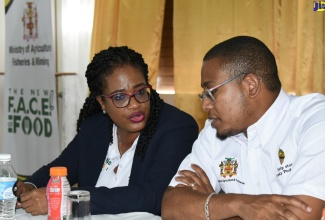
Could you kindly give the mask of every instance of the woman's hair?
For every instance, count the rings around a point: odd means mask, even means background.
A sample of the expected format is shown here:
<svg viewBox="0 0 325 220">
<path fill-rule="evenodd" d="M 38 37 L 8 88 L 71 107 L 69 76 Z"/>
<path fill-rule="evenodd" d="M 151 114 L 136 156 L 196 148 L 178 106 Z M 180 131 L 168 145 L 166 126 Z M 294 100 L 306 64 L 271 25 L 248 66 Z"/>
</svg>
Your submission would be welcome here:
<svg viewBox="0 0 325 220">
<path fill-rule="evenodd" d="M 90 92 L 89 97 L 87 97 L 83 106 L 79 114 L 79 118 L 77 122 L 77 132 L 80 131 L 82 122 L 86 119 L 95 114 L 102 111 L 101 107 L 96 98 L 99 95 L 103 94 L 105 83 L 105 78 L 113 73 L 114 69 L 128 65 L 129 65 L 140 70 L 146 82 L 149 86 L 148 71 L 148 66 L 144 61 L 142 55 L 131 49 L 126 46 L 121 46 L 119 47 L 111 47 L 96 54 L 91 62 L 87 67 L 86 74 L 87 81 Z M 138 141 L 136 149 L 135 156 L 141 156 L 143 160 L 149 143 L 155 131 L 158 122 L 160 111 L 160 106 L 161 100 L 158 93 L 153 89 L 150 90 L 150 114 L 145 127 L 140 133 L 139 141 Z M 110 127 L 109 138 L 112 145 L 113 139 L 113 122 L 109 116 L 105 114 L 108 118 Z"/>
<path fill-rule="evenodd" d="M 260 77 L 268 90 L 273 91 L 279 91 L 281 88 L 281 83 L 279 79 L 275 57 L 265 44 L 261 41 L 256 38 L 248 36 L 238 36 L 222 42 L 216 45 L 208 51 L 203 60 L 206 61 L 206 60 L 217 59 L 220 61 L 220 65 L 223 70 L 234 76 L 241 73 L 252 73 Z"/>
</svg>

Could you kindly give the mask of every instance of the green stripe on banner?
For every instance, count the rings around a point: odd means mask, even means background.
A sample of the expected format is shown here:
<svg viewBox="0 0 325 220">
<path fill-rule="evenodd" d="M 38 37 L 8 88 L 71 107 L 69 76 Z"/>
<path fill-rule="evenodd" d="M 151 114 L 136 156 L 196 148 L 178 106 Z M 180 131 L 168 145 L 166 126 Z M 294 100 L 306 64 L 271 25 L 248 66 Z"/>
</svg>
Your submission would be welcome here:
<svg viewBox="0 0 325 220">
<path fill-rule="evenodd" d="M 5 13 L 7 13 L 13 1 L 14 0 L 5 0 Z"/>
<path fill-rule="evenodd" d="M 19 175 L 17 175 L 17 179 L 20 181 L 22 181 L 26 180 L 29 176 Z"/>
</svg>

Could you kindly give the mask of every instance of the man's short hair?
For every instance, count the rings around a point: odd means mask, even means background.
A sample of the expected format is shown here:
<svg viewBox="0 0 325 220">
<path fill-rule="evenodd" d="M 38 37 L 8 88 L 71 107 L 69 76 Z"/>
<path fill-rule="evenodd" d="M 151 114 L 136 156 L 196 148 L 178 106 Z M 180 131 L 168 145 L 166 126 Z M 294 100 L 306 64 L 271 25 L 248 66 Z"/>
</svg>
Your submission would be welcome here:
<svg viewBox="0 0 325 220">
<path fill-rule="evenodd" d="M 275 58 L 273 54 L 263 42 L 253 37 L 247 36 L 238 36 L 222 42 L 216 45 L 208 51 L 204 57 L 203 61 L 214 59 L 219 59 L 221 69 L 226 72 L 233 76 L 242 73 L 252 73 L 260 77 L 268 90 L 273 91 L 277 91 L 281 89 L 281 83 L 279 79 L 278 74 L 276 62 Z"/>
</svg>

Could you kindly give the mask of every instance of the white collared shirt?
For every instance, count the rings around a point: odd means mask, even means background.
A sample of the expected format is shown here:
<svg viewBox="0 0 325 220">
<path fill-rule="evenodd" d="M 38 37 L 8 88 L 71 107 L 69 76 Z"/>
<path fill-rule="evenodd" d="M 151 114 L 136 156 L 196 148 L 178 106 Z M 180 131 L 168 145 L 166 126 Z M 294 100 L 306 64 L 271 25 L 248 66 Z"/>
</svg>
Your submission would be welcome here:
<svg viewBox="0 0 325 220">
<path fill-rule="evenodd" d="M 139 136 L 135 140 L 132 145 L 121 157 L 118 148 L 118 141 L 116 133 L 116 127 L 117 126 L 113 125 L 113 143 L 109 146 L 105 161 L 103 165 L 102 170 L 96 184 L 96 187 L 104 186 L 108 188 L 112 188 L 117 187 L 126 186 L 129 184 L 129 180 L 135 151 Z M 114 169 L 118 165 L 118 169 L 115 175 Z"/>
<path fill-rule="evenodd" d="M 191 170 L 191 163 L 198 164 L 207 174 L 211 184 L 218 193 L 222 188 L 226 193 L 263 194 L 308 195 L 325 200 L 325 168 L 324 164 L 325 158 L 325 97 L 320 94 L 312 94 L 298 97 L 286 94 L 282 89 L 277 99 L 264 115 L 254 124 L 247 129 L 248 139 L 242 133 L 222 141 L 216 137 L 216 130 L 211 127 L 211 122 L 207 120 L 204 128 L 195 142 L 191 153 L 185 158 L 180 166 L 179 170 Z M 169 186 L 174 186 L 179 183 L 173 178 Z"/>
</svg>

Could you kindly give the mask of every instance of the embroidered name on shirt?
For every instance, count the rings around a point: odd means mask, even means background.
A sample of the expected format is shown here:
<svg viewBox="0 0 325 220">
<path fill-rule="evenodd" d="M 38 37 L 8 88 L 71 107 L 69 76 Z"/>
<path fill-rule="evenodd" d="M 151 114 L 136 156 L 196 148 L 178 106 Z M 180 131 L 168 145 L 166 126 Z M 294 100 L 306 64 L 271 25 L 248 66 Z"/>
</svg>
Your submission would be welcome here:
<svg viewBox="0 0 325 220">
<path fill-rule="evenodd" d="M 220 172 L 220 176 L 223 176 L 221 177 L 226 178 L 228 176 L 230 177 L 235 176 L 237 175 L 237 171 L 238 165 L 237 159 L 233 158 L 224 158 L 227 160 L 221 161 L 220 165 L 219 163 Z"/>
<path fill-rule="evenodd" d="M 245 183 L 244 183 L 239 180 L 235 178 L 230 178 L 232 179 L 226 179 L 218 180 L 219 184 L 221 182 L 225 183 L 223 182 L 231 182 L 235 181 L 241 184 L 245 185 Z"/>
<path fill-rule="evenodd" d="M 291 169 L 292 163 L 288 164 L 284 166 L 282 166 L 278 168 L 277 167 L 278 174 L 275 176 L 277 177 L 281 176 L 286 173 L 291 172 Z"/>
</svg>

